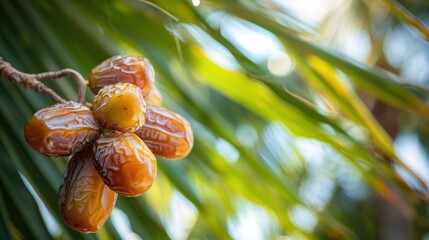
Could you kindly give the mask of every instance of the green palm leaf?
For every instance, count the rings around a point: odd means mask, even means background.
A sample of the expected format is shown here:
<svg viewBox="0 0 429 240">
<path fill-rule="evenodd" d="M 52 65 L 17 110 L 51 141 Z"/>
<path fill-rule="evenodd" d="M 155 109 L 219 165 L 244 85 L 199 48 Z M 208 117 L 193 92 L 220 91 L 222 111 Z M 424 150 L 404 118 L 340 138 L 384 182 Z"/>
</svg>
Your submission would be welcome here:
<svg viewBox="0 0 429 240">
<path fill-rule="evenodd" d="M 19 0 L 0 2 L 0 56 L 23 72 L 33 73 L 72 68 L 87 76 L 90 70 L 104 59 L 117 54 L 142 55 L 149 59 L 155 68 L 157 86 L 163 94 L 165 106 L 187 118 L 193 127 L 195 143 L 191 155 L 180 161 L 158 160 L 158 179 L 150 191 L 137 198 L 119 197 L 115 213 L 98 234 L 80 234 L 63 224 L 57 205 L 57 192 L 68 159 L 48 159 L 27 147 L 22 128 L 35 111 L 52 104 L 50 99 L 2 80 L 0 85 L 0 236 L 6 239 L 118 239 L 137 235 L 144 239 L 221 239 L 246 238 L 245 228 L 254 238 L 272 239 L 289 238 L 316 239 L 323 238 L 357 239 L 378 238 L 383 232 L 373 225 L 389 222 L 375 217 L 381 202 L 398 212 L 399 219 L 416 229 L 414 236 L 424 237 L 428 215 L 419 209 L 428 207 L 426 179 L 398 156 L 392 135 L 356 91 L 365 91 L 391 108 L 401 109 L 402 116 L 416 122 L 412 130 L 424 136 L 428 131 L 416 128 L 425 124 L 428 111 L 425 102 L 397 81 L 397 77 L 380 68 L 357 62 L 319 43 L 319 29 L 309 27 L 290 10 L 283 9 L 278 1 L 193 1 L 183 0 L 161 1 L 25 1 Z M 291 57 L 296 67 L 289 76 L 276 76 L 266 67 L 266 61 L 255 58 L 243 45 L 226 34 L 223 24 L 232 24 L 233 20 L 242 23 L 248 29 L 270 37 Z M 66 99 L 76 100 L 78 90 L 70 78 L 47 82 L 48 86 Z M 359 2 L 360 10 L 369 17 L 368 2 Z M 364 31 L 373 31 L 376 22 L 368 20 Z M 400 122 L 398 129 L 412 128 Z M 56 230 L 49 226 L 46 219 L 55 223 Z M 87 100 L 91 103 L 93 95 L 88 91 Z M 222 56 L 221 61 L 212 52 Z"/>
</svg>

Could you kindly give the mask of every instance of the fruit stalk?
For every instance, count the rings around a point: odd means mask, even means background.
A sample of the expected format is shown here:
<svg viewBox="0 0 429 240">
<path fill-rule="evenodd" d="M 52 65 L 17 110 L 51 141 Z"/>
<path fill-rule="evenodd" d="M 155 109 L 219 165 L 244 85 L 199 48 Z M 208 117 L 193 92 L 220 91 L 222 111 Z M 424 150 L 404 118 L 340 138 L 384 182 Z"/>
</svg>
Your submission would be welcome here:
<svg viewBox="0 0 429 240">
<path fill-rule="evenodd" d="M 62 103 L 67 102 L 55 92 L 44 84 L 43 81 L 56 79 L 64 77 L 73 77 L 76 81 L 79 89 L 78 96 L 78 102 L 85 104 L 85 90 L 86 86 L 84 78 L 76 71 L 72 69 L 64 69 L 59 71 L 51 72 L 47 72 L 36 74 L 30 74 L 19 71 L 13 67 L 10 63 L 5 61 L 0 56 L 0 77 L 13 83 L 13 84 L 20 85 L 27 89 L 46 95 L 51 98 L 54 102 L 58 103 Z"/>
<path fill-rule="evenodd" d="M 85 80 L 80 73 L 75 70 L 67 68 L 58 71 L 52 72 L 47 72 L 36 74 L 32 74 L 28 76 L 30 76 L 36 78 L 37 80 L 42 82 L 48 80 L 53 80 L 64 77 L 73 77 L 76 81 L 78 88 L 78 102 L 84 104 L 86 100 L 85 97 L 86 88 L 86 84 Z"/>
</svg>

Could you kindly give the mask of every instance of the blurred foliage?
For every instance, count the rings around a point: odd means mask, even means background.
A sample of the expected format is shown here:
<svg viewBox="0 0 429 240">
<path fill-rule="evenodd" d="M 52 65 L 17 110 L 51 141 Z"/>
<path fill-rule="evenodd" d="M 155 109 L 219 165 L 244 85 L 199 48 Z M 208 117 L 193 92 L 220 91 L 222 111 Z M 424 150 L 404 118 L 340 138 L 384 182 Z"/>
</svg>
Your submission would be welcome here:
<svg viewBox="0 0 429 240">
<path fill-rule="evenodd" d="M 87 76 L 91 68 L 110 56 L 118 54 L 143 55 L 151 61 L 155 68 L 157 85 L 164 97 L 166 106 L 190 120 L 194 130 L 195 143 L 193 151 L 186 159 L 179 161 L 158 160 L 158 176 L 155 184 L 149 192 L 138 198 L 119 198 L 115 211 L 103 229 L 97 234 L 78 234 L 63 224 L 57 206 L 57 193 L 67 159 L 48 159 L 26 146 L 22 129 L 34 111 L 52 104 L 50 99 L 0 80 L 0 235 L 2 239 L 115 239 L 119 238 L 172 239 L 388 239 L 393 235 L 403 239 L 420 239 L 429 234 L 428 168 L 417 169 L 399 156 L 395 140 L 403 131 L 419 137 L 423 151 L 428 153 L 427 98 L 429 46 L 424 37 L 426 31 L 423 20 L 428 18 L 429 5 L 426 0 L 392 1 L 344 0 L 313 2 L 330 6 L 316 25 L 281 1 L 259 0 L 194 0 L 146 1 L 142 0 L 66 1 L 0 1 L 0 55 L 17 69 L 30 73 L 72 68 Z M 67 99 L 77 99 L 76 87 L 71 80 L 61 79 L 47 84 Z M 88 90 L 87 99 L 91 102 L 93 97 Z"/>
</svg>

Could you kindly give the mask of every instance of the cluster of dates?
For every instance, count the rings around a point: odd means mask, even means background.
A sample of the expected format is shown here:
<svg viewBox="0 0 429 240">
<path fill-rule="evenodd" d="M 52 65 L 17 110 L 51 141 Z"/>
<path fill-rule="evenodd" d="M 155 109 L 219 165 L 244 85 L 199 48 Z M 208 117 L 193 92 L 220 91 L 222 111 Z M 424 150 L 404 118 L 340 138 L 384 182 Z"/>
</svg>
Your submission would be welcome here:
<svg viewBox="0 0 429 240">
<path fill-rule="evenodd" d="M 116 202 L 117 194 L 130 197 L 140 195 L 146 192 L 154 182 L 157 169 L 155 156 L 173 160 L 185 157 L 190 151 L 193 145 L 192 130 L 189 123 L 182 117 L 160 106 L 162 102 L 161 95 L 154 85 L 154 71 L 148 60 L 142 57 L 133 57 L 120 55 L 106 60 L 92 70 L 89 77 L 89 86 L 95 97 L 91 108 L 76 102 L 59 103 L 36 112 L 26 125 L 24 131 L 26 141 L 35 150 L 50 157 L 71 156 L 60 187 L 58 199 L 61 214 L 66 224 L 80 232 L 97 232 L 103 225 L 109 216 Z"/>
</svg>

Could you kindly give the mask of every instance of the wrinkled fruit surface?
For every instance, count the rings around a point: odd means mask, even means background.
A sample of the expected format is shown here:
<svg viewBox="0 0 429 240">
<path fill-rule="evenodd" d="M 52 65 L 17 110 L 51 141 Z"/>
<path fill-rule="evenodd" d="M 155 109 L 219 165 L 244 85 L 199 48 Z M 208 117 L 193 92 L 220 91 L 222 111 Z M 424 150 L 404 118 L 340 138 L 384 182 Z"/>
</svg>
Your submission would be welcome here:
<svg viewBox="0 0 429 240">
<path fill-rule="evenodd" d="M 106 60 L 94 68 L 89 75 L 89 87 L 94 94 L 97 94 L 99 90 L 105 86 L 125 82 L 131 83 L 140 87 L 145 96 L 151 91 L 154 81 L 155 75 L 154 70 L 150 62 L 145 58 L 138 56 L 128 56 L 118 55 L 120 56 L 115 56 Z"/>
<path fill-rule="evenodd" d="M 93 155 L 91 149 L 87 149 L 76 154 L 71 158 L 65 171 L 63 181 L 60 187 L 59 192 L 58 201 L 61 214 L 63 219 L 66 224 L 77 231 L 84 233 L 96 232 L 102 227 L 109 216 L 116 202 L 117 194 L 108 188 L 101 179 L 93 164 Z"/>
<path fill-rule="evenodd" d="M 135 131 L 143 125 L 145 121 L 146 111 L 146 104 L 140 88 L 135 85 L 128 83 L 120 83 L 118 84 L 106 86 L 100 90 L 98 94 L 94 97 L 94 102 L 92 107 L 94 115 L 101 127 L 112 130 L 131 132 Z"/>
<path fill-rule="evenodd" d="M 58 104 L 42 109 L 35 113 L 26 125 L 24 129 L 24 136 L 28 144 L 35 150 L 45 155 L 52 157 L 67 156 L 80 151 L 89 143 L 99 136 L 99 127 L 90 109 L 82 104 L 74 102 L 67 102 Z"/>
<path fill-rule="evenodd" d="M 138 129 L 135 133 L 141 138 L 155 155 L 167 159 L 175 160 L 186 157 L 191 150 L 193 145 L 193 136 L 192 129 L 188 121 L 179 115 L 162 107 L 147 105 L 147 114 L 146 121 L 142 128 Z"/>
<path fill-rule="evenodd" d="M 155 180 L 157 168 L 156 163 L 156 158 L 142 140 L 138 136 L 133 133 L 123 133 L 114 131 L 101 134 L 99 138 L 94 143 L 93 152 L 94 150 L 94 164 L 103 181 L 114 191 L 125 196 L 137 196 L 142 194 L 148 190 Z"/>
</svg>

